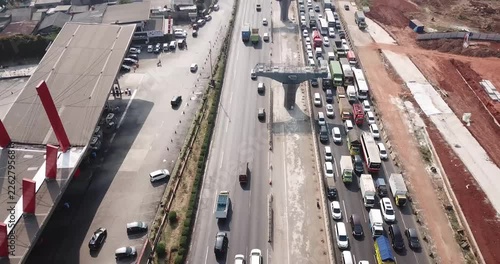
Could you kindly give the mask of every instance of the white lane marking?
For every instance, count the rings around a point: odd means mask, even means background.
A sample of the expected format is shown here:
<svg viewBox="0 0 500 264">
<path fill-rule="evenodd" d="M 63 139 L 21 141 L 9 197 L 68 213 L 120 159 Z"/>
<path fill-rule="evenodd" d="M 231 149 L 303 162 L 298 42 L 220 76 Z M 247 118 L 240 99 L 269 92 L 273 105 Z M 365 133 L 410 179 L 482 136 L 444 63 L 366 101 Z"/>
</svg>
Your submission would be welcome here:
<svg viewBox="0 0 500 264">
<path fill-rule="evenodd" d="M 119 129 L 124 119 L 131 104 L 136 95 L 137 91 L 137 88 L 133 93 L 129 100 L 125 109 L 121 117 L 117 126 L 117 129 Z"/>
<path fill-rule="evenodd" d="M 208 259 L 208 255 L 209 247 L 207 247 L 205 257 L 205 264 L 206 264 Z"/>
<path fill-rule="evenodd" d="M 226 122 L 225 132 L 227 133 L 229 124 L 229 122 Z"/>
<path fill-rule="evenodd" d="M 287 262 L 285 263 L 290 263 L 290 252 L 289 247 L 290 249 L 289 238 L 289 230 L 288 211 L 288 189 L 287 185 L 286 168 L 286 159 L 283 159 L 283 172 L 285 187 L 285 212 L 286 218 L 285 216 L 286 222 L 286 231 L 287 247 Z M 283 127 L 283 133 L 284 137 L 283 144 L 283 150 L 285 154 L 286 152 L 286 136 L 285 127 Z"/>
<path fill-rule="evenodd" d="M 109 142 L 110 142 L 110 144 L 113 142 L 116 135 L 116 132 L 114 133 L 113 134 Z"/>
<path fill-rule="evenodd" d="M 354 263 L 357 263 L 355 255 L 353 253 L 352 257 L 353 255 Z"/>
<path fill-rule="evenodd" d="M 163 121 L 162 120 L 160 127 L 161 128 L 162 128 L 165 122 Z"/>
<path fill-rule="evenodd" d="M 222 168 L 223 160 L 224 156 L 224 152 L 222 151 L 221 153 L 220 166 L 218 167 Z"/>
<path fill-rule="evenodd" d="M 345 200 L 342 200 L 343 207 L 344 211 L 344 216 L 347 217 L 348 215 L 345 204 Z"/>
<path fill-rule="evenodd" d="M 230 106 L 232 101 L 233 95 L 233 91 L 231 91 L 229 102 Z"/>
</svg>

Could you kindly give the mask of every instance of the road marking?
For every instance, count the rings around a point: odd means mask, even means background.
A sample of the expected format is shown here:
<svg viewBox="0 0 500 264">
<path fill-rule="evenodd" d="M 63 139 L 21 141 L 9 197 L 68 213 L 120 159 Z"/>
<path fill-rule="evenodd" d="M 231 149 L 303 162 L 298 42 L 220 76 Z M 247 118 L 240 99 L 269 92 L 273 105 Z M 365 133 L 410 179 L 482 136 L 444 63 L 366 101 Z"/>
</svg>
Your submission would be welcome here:
<svg viewBox="0 0 500 264">
<path fill-rule="evenodd" d="M 126 107 L 121 117 L 117 126 L 117 129 L 119 129 L 124 119 L 131 104 L 133 100 L 134 99 L 137 92 L 137 88 L 133 93 L 129 101 L 128 102 Z"/>
<path fill-rule="evenodd" d="M 109 142 L 110 142 L 110 144 L 113 142 L 116 135 L 116 131 L 115 133 L 113 133 L 111 138 Z"/>
<path fill-rule="evenodd" d="M 335 178 L 339 179 L 340 171 L 337 165 L 336 159 L 334 158 L 332 159 L 334 167 L 335 165 L 335 169 L 337 172 L 335 176 L 334 174 Z M 333 154 L 332 152 L 332 156 L 333 158 Z"/>
<path fill-rule="evenodd" d="M 354 261 L 354 263 L 357 263 L 356 258 L 354 254 L 352 254 Z"/>
<path fill-rule="evenodd" d="M 207 246 L 205 257 L 205 263 L 207 263 L 208 257 L 209 246 L 208 248 Z"/>
<path fill-rule="evenodd" d="M 344 215 L 347 217 L 348 216 L 345 204 L 345 200 L 342 200 L 342 202 L 344 210 Z"/>
<path fill-rule="evenodd" d="M 225 131 L 227 134 L 229 123 L 229 122 L 226 123 Z"/>
<path fill-rule="evenodd" d="M 163 121 L 162 120 L 160 127 L 161 128 L 162 128 L 165 122 Z"/>
<path fill-rule="evenodd" d="M 222 151 L 221 155 L 220 164 L 220 168 L 222 168 L 222 165 L 224 156 L 224 152 Z"/>
<path fill-rule="evenodd" d="M 229 104 L 231 104 L 233 96 L 233 91 L 231 91 L 229 102 Z"/>
</svg>

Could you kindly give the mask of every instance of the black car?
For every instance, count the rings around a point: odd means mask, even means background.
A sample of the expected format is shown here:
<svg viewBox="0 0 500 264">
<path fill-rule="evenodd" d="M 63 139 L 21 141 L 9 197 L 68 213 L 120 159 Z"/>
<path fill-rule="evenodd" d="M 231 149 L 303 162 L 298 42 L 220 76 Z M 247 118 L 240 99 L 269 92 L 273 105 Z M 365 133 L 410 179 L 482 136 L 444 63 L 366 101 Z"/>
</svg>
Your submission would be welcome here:
<svg viewBox="0 0 500 264">
<path fill-rule="evenodd" d="M 352 214 L 349 219 L 349 222 L 351 226 L 353 236 L 356 237 L 362 237 L 364 233 L 363 232 L 363 228 L 361 222 L 360 216 L 356 214 Z"/>
<path fill-rule="evenodd" d="M 326 101 L 328 103 L 332 103 L 333 101 L 333 93 L 331 89 L 327 89 L 325 93 Z"/>
<path fill-rule="evenodd" d="M 311 86 L 316 87 L 318 87 L 319 86 L 318 79 L 315 78 L 310 80 L 311 84 Z"/>
<path fill-rule="evenodd" d="M 333 200 L 337 198 L 338 193 L 337 189 L 334 187 L 327 187 L 327 196 L 329 200 Z"/>
<path fill-rule="evenodd" d="M 228 245 L 228 241 L 227 234 L 224 232 L 219 232 L 218 234 L 217 232 L 214 248 L 214 252 L 216 256 L 216 258 L 220 258 L 221 257 L 226 253 Z"/>
<path fill-rule="evenodd" d="M 363 161 L 360 155 L 354 155 L 352 158 L 354 169 L 357 174 L 361 174 L 365 172 L 364 171 Z"/>
<path fill-rule="evenodd" d="M 414 228 L 409 228 L 405 230 L 405 234 L 408 240 L 409 246 L 411 248 L 415 250 L 417 250 L 421 249 L 421 246 L 419 240 L 418 234 L 416 229 Z"/>
<path fill-rule="evenodd" d="M 90 240 L 88 245 L 90 250 L 96 250 L 100 248 L 103 244 L 107 237 L 107 231 L 106 229 L 101 227 L 102 228 L 99 228 L 94 232 L 92 237 Z"/>
<path fill-rule="evenodd" d="M 180 96 L 174 96 L 171 101 L 171 106 L 173 107 L 177 107 L 181 104 L 182 100 L 182 97 Z"/>
<path fill-rule="evenodd" d="M 132 222 L 127 224 L 127 234 L 131 235 L 132 234 L 142 233 L 147 231 L 148 227 L 148 226 L 146 223 L 142 222 Z"/>
<path fill-rule="evenodd" d="M 394 224 L 393 224 L 389 226 L 389 235 L 391 239 L 392 243 L 392 247 L 397 251 L 403 251 L 405 248 L 405 246 L 402 234 L 398 226 Z"/>
</svg>

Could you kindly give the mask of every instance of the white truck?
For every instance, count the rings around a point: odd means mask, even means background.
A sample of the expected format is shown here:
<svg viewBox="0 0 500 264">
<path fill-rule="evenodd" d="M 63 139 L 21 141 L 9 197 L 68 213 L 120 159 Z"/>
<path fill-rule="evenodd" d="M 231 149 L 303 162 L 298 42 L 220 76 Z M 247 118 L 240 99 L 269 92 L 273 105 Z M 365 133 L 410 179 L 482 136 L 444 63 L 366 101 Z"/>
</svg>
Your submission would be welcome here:
<svg viewBox="0 0 500 264">
<path fill-rule="evenodd" d="M 215 214 L 216 219 L 218 219 L 223 220 L 227 218 L 229 206 L 230 204 L 229 192 L 227 191 L 221 191 L 217 197 L 217 202 Z"/>
<path fill-rule="evenodd" d="M 329 62 L 335 60 L 335 53 L 333 52 L 329 52 L 327 53 L 328 59 Z"/>
<path fill-rule="evenodd" d="M 353 166 L 352 161 L 350 156 L 341 156 L 340 162 L 341 172 L 342 179 L 344 183 L 350 183 L 352 182 L 353 174 Z"/>
<path fill-rule="evenodd" d="M 392 173 L 391 174 L 389 178 L 389 185 L 396 204 L 398 206 L 403 206 L 406 204 L 407 200 L 407 194 L 408 192 L 402 174 Z"/>
<path fill-rule="evenodd" d="M 384 230 L 383 227 L 383 221 L 382 214 L 380 210 L 381 209 L 370 209 L 369 214 L 369 225 L 372 235 L 373 238 L 383 235 Z"/>
<path fill-rule="evenodd" d="M 357 98 L 356 97 L 356 90 L 354 86 L 352 85 L 348 85 L 346 91 L 348 100 L 350 103 L 354 103 L 355 102 Z"/>
<path fill-rule="evenodd" d="M 372 176 L 369 174 L 361 174 L 360 177 L 360 185 L 361 193 L 363 198 L 364 206 L 370 208 L 374 207 L 375 203 L 375 199 L 376 191 L 373 181 Z"/>
</svg>

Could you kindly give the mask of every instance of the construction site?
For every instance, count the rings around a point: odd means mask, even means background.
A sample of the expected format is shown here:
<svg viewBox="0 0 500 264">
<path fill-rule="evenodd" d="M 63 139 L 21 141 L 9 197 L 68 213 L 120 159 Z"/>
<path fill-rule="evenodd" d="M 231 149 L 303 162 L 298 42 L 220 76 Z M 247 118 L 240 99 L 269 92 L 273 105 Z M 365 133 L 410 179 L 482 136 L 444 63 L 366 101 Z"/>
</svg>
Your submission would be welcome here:
<svg viewBox="0 0 500 264">
<path fill-rule="evenodd" d="M 471 38 L 472 35 L 478 36 L 478 32 L 486 34 L 493 39 L 497 37 L 494 33 L 500 33 L 500 1 L 419 0 L 411 1 L 379 0 L 369 2 L 369 11 L 365 14 L 390 33 L 399 45 L 372 44 L 371 48 L 378 50 L 383 49 L 408 56 L 423 74 L 456 115 L 464 122 L 465 126 L 486 152 L 489 159 L 499 167 L 500 163 L 500 93 L 495 91 L 495 87 L 500 90 L 500 76 L 497 71 L 500 67 L 500 43 L 499 39 L 491 41 Z M 481 252 L 482 258 L 486 263 L 500 263 L 500 254 L 498 250 L 500 243 L 500 223 L 497 212 L 464 164 L 455 154 L 453 149 L 461 146 L 450 146 L 433 124 L 423 116 L 428 133 L 455 195 Z M 420 35 L 440 32 L 459 32 L 463 38 L 422 40 Z M 424 29 L 418 33 L 408 25 L 411 20 L 418 20 Z"/>
</svg>

